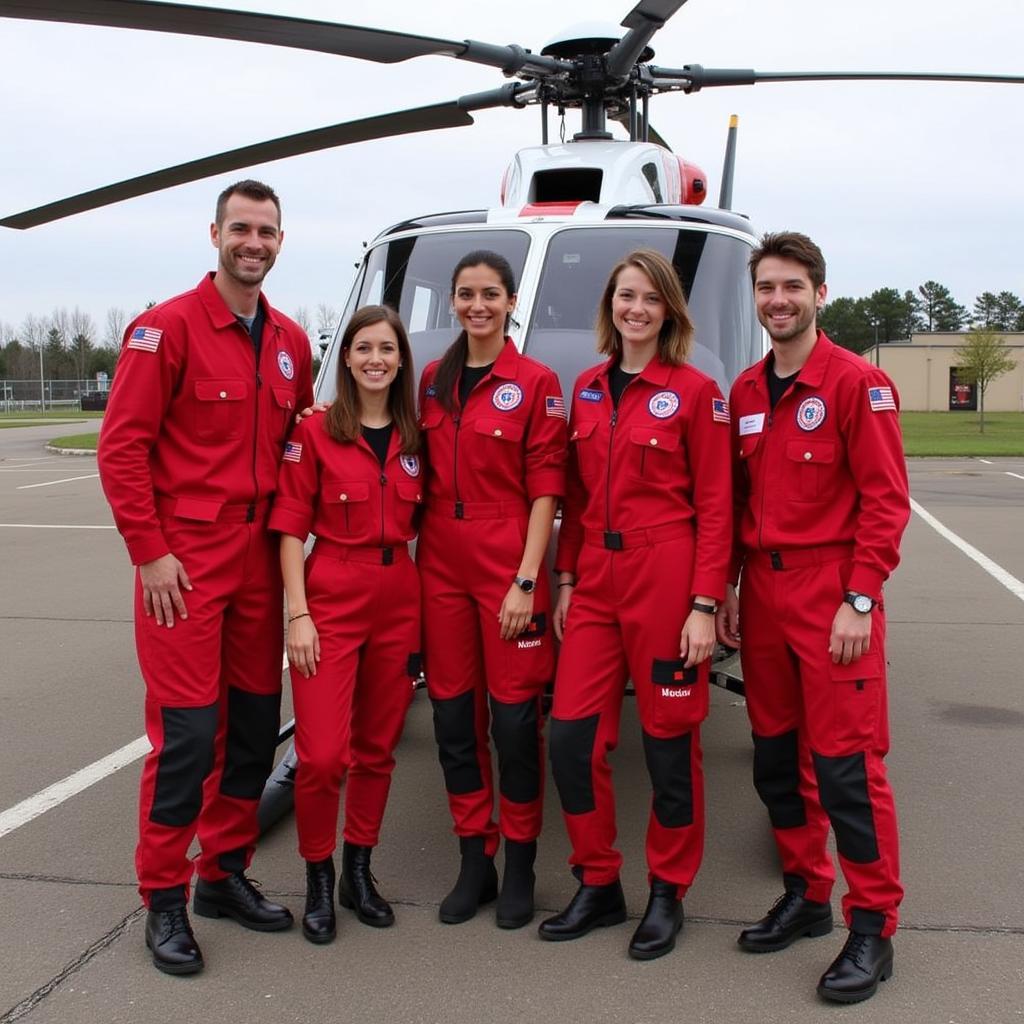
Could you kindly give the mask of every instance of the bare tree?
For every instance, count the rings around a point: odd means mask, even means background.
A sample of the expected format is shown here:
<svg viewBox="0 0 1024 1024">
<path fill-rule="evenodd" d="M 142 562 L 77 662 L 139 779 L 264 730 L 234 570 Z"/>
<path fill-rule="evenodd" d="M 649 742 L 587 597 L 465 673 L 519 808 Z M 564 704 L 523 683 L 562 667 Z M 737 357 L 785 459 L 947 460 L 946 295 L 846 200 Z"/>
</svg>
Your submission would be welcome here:
<svg viewBox="0 0 1024 1024">
<path fill-rule="evenodd" d="M 94 346 L 95 326 L 90 315 L 76 306 L 70 315 L 69 320 L 71 335 L 71 348 L 77 377 L 80 381 L 86 377 L 89 358 Z"/>
<path fill-rule="evenodd" d="M 318 331 L 333 331 L 337 324 L 338 319 L 338 315 L 337 311 L 326 303 L 322 302 L 318 304 L 316 314 Z"/>
<path fill-rule="evenodd" d="M 49 319 L 49 325 L 51 342 L 58 341 L 60 349 L 66 349 L 73 336 L 71 321 L 71 313 L 64 307 L 54 309 Z"/>
<path fill-rule="evenodd" d="M 122 342 L 123 336 L 130 318 L 122 307 L 111 307 L 107 309 L 105 333 L 103 340 L 104 345 L 115 350 L 119 350 Z"/>
<path fill-rule="evenodd" d="M 296 309 L 293 315 L 293 319 L 303 329 L 308 339 L 311 334 L 312 323 L 309 311 L 307 307 L 303 306 Z"/>
</svg>

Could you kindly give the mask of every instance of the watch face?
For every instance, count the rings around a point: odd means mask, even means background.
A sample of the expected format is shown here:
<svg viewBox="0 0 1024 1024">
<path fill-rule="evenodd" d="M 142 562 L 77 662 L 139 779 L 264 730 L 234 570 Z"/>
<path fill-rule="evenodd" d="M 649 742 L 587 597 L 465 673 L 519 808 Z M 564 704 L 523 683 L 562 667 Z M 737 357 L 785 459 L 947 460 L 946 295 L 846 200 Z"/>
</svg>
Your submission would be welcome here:
<svg viewBox="0 0 1024 1024">
<path fill-rule="evenodd" d="M 531 593 L 535 587 L 535 581 L 525 578 L 520 577 L 515 581 L 521 590 L 525 593 Z"/>
<path fill-rule="evenodd" d="M 853 606 L 856 611 L 863 614 L 870 612 L 872 609 L 873 603 L 871 599 L 865 595 L 856 595 L 853 601 Z"/>
</svg>

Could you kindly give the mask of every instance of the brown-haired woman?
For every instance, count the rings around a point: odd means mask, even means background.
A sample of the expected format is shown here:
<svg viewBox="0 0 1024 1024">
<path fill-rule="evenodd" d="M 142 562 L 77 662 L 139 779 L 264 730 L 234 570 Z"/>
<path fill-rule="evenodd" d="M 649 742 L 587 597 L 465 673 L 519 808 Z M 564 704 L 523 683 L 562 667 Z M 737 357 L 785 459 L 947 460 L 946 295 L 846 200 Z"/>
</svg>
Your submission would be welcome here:
<svg viewBox="0 0 1024 1024">
<path fill-rule="evenodd" d="M 463 329 L 442 359 L 425 368 L 421 385 L 421 420 L 430 470 L 427 505 L 417 551 L 424 592 L 424 655 L 437 742 L 461 857 L 459 878 L 438 909 L 441 922 L 457 924 L 474 916 L 479 906 L 498 897 L 496 920 L 500 927 L 517 928 L 534 917 L 534 861 L 542 817 L 543 760 L 540 699 L 555 670 L 550 629 L 550 590 L 544 558 L 557 502 L 563 491 L 566 438 L 565 410 L 557 378 L 551 369 L 519 353 L 505 331 L 517 294 L 512 269 L 500 254 L 476 250 L 459 261 L 452 275 L 452 307 Z M 496 821 L 488 726 L 498 754 L 499 779 Z M 505 864 L 500 898 L 494 862 L 500 834 L 504 839 Z"/>
<path fill-rule="evenodd" d="M 623 858 L 615 848 L 614 796 L 607 754 L 617 745 L 623 690 L 628 677 L 633 680 L 653 798 L 646 843 L 650 900 L 628 949 L 635 959 L 652 959 L 672 950 L 683 919 L 681 901 L 699 868 L 703 847 L 703 788 L 699 727 L 707 712 L 709 657 L 713 649 L 715 603 L 723 598 L 731 538 L 731 489 L 728 407 L 714 381 L 686 363 L 694 332 L 680 284 L 671 263 L 655 250 L 638 250 L 613 269 L 597 317 L 598 348 L 608 360 L 582 373 L 574 385 L 566 495 L 558 550 L 559 594 L 554 627 L 563 640 L 555 689 L 550 738 L 552 767 L 574 853 L 570 861 L 581 886 L 566 910 L 542 923 L 539 934 L 549 940 L 576 939 L 596 927 L 624 922 L 626 911 L 619 873 Z"/>
<path fill-rule="evenodd" d="M 356 311 L 344 331 L 338 363 L 337 398 L 326 413 L 316 412 L 297 426 L 284 452 L 270 527 L 281 532 L 281 561 L 288 608 L 287 650 L 291 668 L 298 761 L 295 800 L 300 853 L 307 862 L 307 897 L 302 931 L 311 942 L 325 943 L 335 938 L 334 862 L 341 778 L 348 772 L 340 901 L 366 924 L 384 928 L 395 921 L 390 905 L 377 892 L 369 867 L 371 850 L 377 843 L 394 765 L 394 754 L 419 671 L 420 597 L 418 574 L 406 547 L 414 535 L 423 491 L 411 353 L 407 334 L 397 314 L 386 306 L 368 306 Z M 310 557 L 303 562 L 305 538 L 312 531 L 317 539 Z"/>
</svg>

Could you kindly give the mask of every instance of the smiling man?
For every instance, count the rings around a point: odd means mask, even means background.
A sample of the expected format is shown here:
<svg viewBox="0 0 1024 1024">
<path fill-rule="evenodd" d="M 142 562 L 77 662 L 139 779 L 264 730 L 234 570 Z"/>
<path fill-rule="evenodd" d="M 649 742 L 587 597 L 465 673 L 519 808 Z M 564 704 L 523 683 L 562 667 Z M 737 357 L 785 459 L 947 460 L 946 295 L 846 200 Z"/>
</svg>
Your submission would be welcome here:
<svg viewBox="0 0 1024 1024">
<path fill-rule="evenodd" d="M 279 724 L 282 653 L 282 592 L 277 547 L 266 528 L 279 463 L 294 410 L 312 402 L 311 351 L 304 331 L 265 302 L 260 286 L 281 248 L 280 203 L 270 187 L 249 179 L 230 186 L 219 197 L 210 233 L 219 264 L 196 288 L 145 311 L 126 330 L 97 453 L 102 484 L 136 570 L 135 629 L 138 660 L 146 686 L 145 725 L 152 747 L 142 772 L 136 865 L 141 895 L 149 910 L 145 938 L 157 969 L 174 974 L 196 973 L 204 964 L 185 909 L 193 870 L 187 849 L 199 837 L 195 913 L 210 917 L 227 916 L 254 930 L 279 931 L 292 925 L 291 912 L 266 900 L 245 876 L 258 834 L 256 806 L 272 764 Z"/>
<path fill-rule="evenodd" d="M 758 316 L 771 339 L 771 353 L 738 377 L 731 394 L 736 535 L 731 577 L 741 587 L 730 586 L 717 617 L 719 640 L 740 649 L 754 744 L 754 783 L 769 813 L 781 861 L 785 892 L 763 919 L 741 933 L 738 945 L 753 954 L 782 950 L 799 938 L 825 935 L 833 929 L 830 896 L 836 874 L 825 844 L 831 824 L 848 891 L 842 902 L 849 940 L 819 982 L 818 994 L 831 1001 L 854 1002 L 869 998 L 893 970 L 892 936 L 903 891 L 899 881 L 897 818 L 884 764 L 888 744 L 883 583 L 899 562 L 899 542 L 909 517 L 909 494 L 898 416 L 898 396 L 890 378 L 860 357 L 834 345 L 815 324 L 826 297 L 825 261 L 818 247 L 804 235 L 788 232 L 765 236 L 749 260 Z"/>
</svg>

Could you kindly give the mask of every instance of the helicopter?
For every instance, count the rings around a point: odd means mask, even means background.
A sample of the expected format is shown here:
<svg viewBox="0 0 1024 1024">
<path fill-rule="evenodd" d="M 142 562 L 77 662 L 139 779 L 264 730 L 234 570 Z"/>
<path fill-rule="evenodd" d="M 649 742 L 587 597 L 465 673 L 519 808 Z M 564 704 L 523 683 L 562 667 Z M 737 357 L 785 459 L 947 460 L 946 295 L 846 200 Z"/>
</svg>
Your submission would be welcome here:
<svg viewBox="0 0 1024 1024">
<path fill-rule="evenodd" d="M 674 154 L 655 126 L 652 102 L 667 93 L 694 95 L 705 90 L 791 82 L 884 81 L 1022 84 L 1024 77 L 991 74 L 861 71 L 767 71 L 666 64 L 656 59 L 656 36 L 688 0 L 638 0 L 616 27 L 589 23 L 562 32 L 539 49 L 422 35 L 310 19 L 145 0 L 0 0 L 0 17 L 189 35 L 299 49 L 388 66 L 438 56 L 487 68 L 505 81 L 491 88 L 245 146 L 139 176 L 0 218 L 1 227 L 23 230 L 161 190 L 283 158 L 403 135 L 470 127 L 481 112 L 501 108 L 534 112 L 540 143 L 513 154 L 501 179 L 498 205 L 408 217 L 385 228 L 367 244 L 316 385 L 319 400 L 333 399 L 338 340 L 351 314 L 361 305 L 384 302 L 397 308 L 408 328 L 418 366 L 441 354 L 458 330 L 449 306 L 450 270 L 467 250 L 492 249 L 507 257 L 521 285 L 509 333 L 519 347 L 558 371 L 565 394 L 582 368 L 594 362 L 592 327 L 598 298 L 610 268 L 626 253 L 641 246 L 658 249 L 672 261 L 683 284 L 696 327 L 695 365 L 716 379 L 724 392 L 739 372 L 762 356 L 766 343 L 754 311 L 746 264 L 758 234 L 749 220 L 732 209 L 736 128 L 730 127 L 716 206 L 708 177 L 694 161 Z M 579 131 L 564 133 L 566 111 L 579 112 Z M 733 690 L 741 684 L 721 665 L 718 681 Z M 611 126 L 620 125 L 629 139 L 615 139 Z"/>
</svg>

